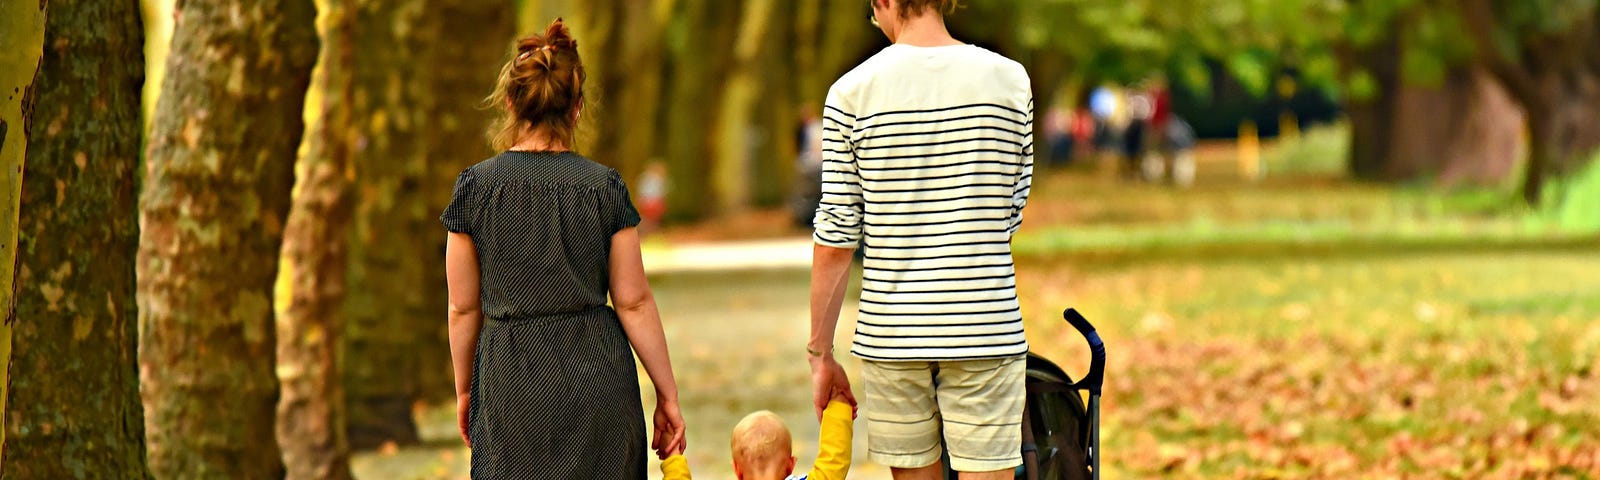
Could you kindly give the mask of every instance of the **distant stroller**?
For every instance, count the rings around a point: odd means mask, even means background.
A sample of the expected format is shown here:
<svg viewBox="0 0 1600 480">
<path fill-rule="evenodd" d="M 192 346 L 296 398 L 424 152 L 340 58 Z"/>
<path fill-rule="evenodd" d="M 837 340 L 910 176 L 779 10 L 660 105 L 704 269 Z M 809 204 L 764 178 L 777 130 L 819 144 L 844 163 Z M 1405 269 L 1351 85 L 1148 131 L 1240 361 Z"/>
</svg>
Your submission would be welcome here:
<svg viewBox="0 0 1600 480">
<path fill-rule="evenodd" d="M 1083 378 L 1075 382 L 1056 365 L 1043 357 L 1030 353 L 1027 357 L 1026 404 L 1023 421 L 1023 465 L 1016 470 L 1015 478 L 1019 480 L 1071 480 L 1100 478 L 1099 418 L 1100 400 L 1104 372 L 1105 348 L 1093 326 L 1074 309 L 1067 309 L 1063 315 L 1085 338 L 1091 350 L 1091 363 L 1089 371 Z M 945 456 L 945 479 L 956 480 L 956 473 L 949 468 L 949 458 Z M 1087 405 L 1078 391 L 1088 391 Z"/>
</svg>

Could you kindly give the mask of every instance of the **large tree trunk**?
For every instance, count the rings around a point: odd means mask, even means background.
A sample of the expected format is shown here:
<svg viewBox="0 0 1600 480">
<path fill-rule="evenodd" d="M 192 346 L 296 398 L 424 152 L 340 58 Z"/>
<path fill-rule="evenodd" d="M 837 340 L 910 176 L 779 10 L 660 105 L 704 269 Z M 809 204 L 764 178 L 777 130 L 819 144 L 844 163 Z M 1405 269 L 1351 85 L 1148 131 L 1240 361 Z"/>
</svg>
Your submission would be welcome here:
<svg viewBox="0 0 1600 480">
<path fill-rule="evenodd" d="M 338 351 L 342 337 L 341 307 L 344 297 L 348 245 L 345 241 L 351 212 L 350 200 L 351 150 L 349 131 L 352 90 L 350 69 L 353 58 L 351 5 L 345 0 L 324 0 L 320 14 L 322 47 L 312 86 L 319 94 L 314 123 L 305 137 L 306 152 L 297 165 L 297 182 L 283 242 L 279 285 L 287 288 L 288 302 L 278 302 L 277 334 L 278 376 L 283 391 L 278 405 L 277 438 L 283 454 L 288 480 L 351 479 L 344 418 L 345 402 Z"/>
<path fill-rule="evenodd" d="M 5 410 L 6 444 L 0 471 L 10 478 L 148 478 L 137 364 L 137 303 L 135 297 L 135 260 L 139 244 L 138 193 L 144 32 L 136 0 L 101 3 L 59 2 L 50 5 L 32 112 L 42 127 L 27 132 L 30 155 L 22 187 L 16 303 L 9 395 Z"/>
<path fill-rule="evenodd" d="M 427 147 L 427 159 L 430 170 L 426 185 L 430 230 L 420 238 L 427 241 L 429 250 L 427 280 L 421 291 L 426 303 L 417 313 L 414 329 L 424 334 L 419 350 L 425 362 L 419 366 L 419 399 L 429 403 L 455 402 L 454 382 L 450 359 L 447 325 L 443 313 L 448 302 L 443 256 L 446 236 L 436 217 L 445 209 L 459 173 L 493 154 L 485 135 L 497 112 L 478 108 L 495 86 L 500 66 L 509 59 L 515 34 L 513 11 L 506 2 L 491 0 L 436 0 L 430 4 L 429 18 L 439 19 L 427 64 L 436 66 L 431 77 L 435 111 L 429 115 L 431 138 Z"/>
<path fill-rule="evenodd" d="M 12 325 L 16 322 L 14 281 L 16 281 L 18 225 L 25 158 L 36 74 L 40 63 L 45 29 L 45 2 L 7 2 L 0 5 L 0 44 L 9 48 L 0 52 L 0 92 L 8 92 L 0 106 L 0 413 L 7 411 L 7 399 L 9 395 L 9 371 L 12 365 Z M 0 466 L 6 461 L 6 428 L 0 428 Z"/>
<path fill-rule="evenodd" d="M 434 97 L 425 76 L 432 70 L 446 67 L 423 63 L 431 40 L 427 25 L 440 19 L 427 18 L 427 2 L 420 0 L 382 0 L 356 3 L 354 50 L 360 53 L 355 56 L 352 74 L 354 100 L 350 105 L 353 126 L 355 195 L 345 304 L 346 354 L 344 377 L 348 409 L 348 439 L 352 449 L 369 449 L 387 442 L 415 444 L 418 438 L 412 410 L 419 387 L 418 370 L 425 360 L 415 354 L 424 338 L 433 338 L 417 330 L 426 311 L 428 319 L 438 319 L 439 307 L 427 304 L 427 272 L 438 263 L 424 235 L 442 235 L 432 217 L 423 187 L 427 182 L 426 137 Z"/>
<path fill-rule="evenodd" d="M 349 412 L 349 440 L 353 449 L 369 448 L 387 443 L 410 444 L 419 441 L 412 410 L 419 402 L 453 400 L 450 361 L 443 311 L 446 300 L 442 258 L 444 233 L 437 220 L 458 172 L 491 154 L 483 137 L 492 114 L 477 108 L 492 88 L 513 36 L 514 14 L 509 4 L 485 0 L 434 1 L 392 0 L 360 3 L 357 20 L 354 117 L 357 141 L 355 164 L 358 182 L 346 305 L 347 355 L 345 382 Z"/>
<path fill-rule="evenodd" d="M 175 32 L 151 135 L 140 221 L 144 227 L 139 243 L 138 284 L 141 328 L 140 359 L 151 471 L 161 478 L 276 479 L 285 475 L 274 433 L 277 387 L 272 292 L 294 174 L 293 165 L 302 130 L 303 101 L 317 49 L 313 4 L 308 0 L 264 0 L 244 3 L 188 0 L 175 7 Z"/>
<path fill-rule="evenodd" d="M 1394 111 L 1390 112 L 1391 122 L 1395 130 L 1391 135 L 1386 164 L 1382 166 L 1382 178 L 1399 181 L 1435 178 L 1442 184 L 1452 185 L 1461 183 L 1494 184 L 1509 176 L 1522 150 L 1523 115 L 1490 75 L 1477 69 L 1459 68 L 1449 73 L 1441 86 L 1402 85 L 1395 93 Z"/>
</svg>

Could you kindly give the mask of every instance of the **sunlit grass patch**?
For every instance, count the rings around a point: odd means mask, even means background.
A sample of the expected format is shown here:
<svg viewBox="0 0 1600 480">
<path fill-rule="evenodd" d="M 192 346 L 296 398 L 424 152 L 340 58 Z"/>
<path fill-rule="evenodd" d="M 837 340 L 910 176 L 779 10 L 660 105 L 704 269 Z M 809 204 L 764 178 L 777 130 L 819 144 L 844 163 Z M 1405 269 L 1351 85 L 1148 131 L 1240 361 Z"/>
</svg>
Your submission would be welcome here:
<svg viewBox="0 0 1600 480">
<path fill-rule="evenodd" d="M 1057 316 L 1061 307 L 1074 306 L 1098 323 L 1111 351 L 1104 428 L 1109 472 L 1137 478 L 1150 476 L 1325 477 L 1416 475 L 1431 478 L 1508 478 L 1600 469 L 1600 305 L 1593 286 L 1600 283 L 1600 256 L 1582 244 L 1550 247 L 1536 242 L 1486 249 L 1441 247 L 1390 253 L 1377 244 L 1285 255 L 1263 245 L 1257 252 L 1214 257 L 1171 253 L 1142 259 L 1136 254 L 1108 263 L 1089 253 L 1021 263 L 1019 277 L 1034 350 L 1061 361 L 1070 373 L 1085 371 L 1085 347 Z"/>
</svg>

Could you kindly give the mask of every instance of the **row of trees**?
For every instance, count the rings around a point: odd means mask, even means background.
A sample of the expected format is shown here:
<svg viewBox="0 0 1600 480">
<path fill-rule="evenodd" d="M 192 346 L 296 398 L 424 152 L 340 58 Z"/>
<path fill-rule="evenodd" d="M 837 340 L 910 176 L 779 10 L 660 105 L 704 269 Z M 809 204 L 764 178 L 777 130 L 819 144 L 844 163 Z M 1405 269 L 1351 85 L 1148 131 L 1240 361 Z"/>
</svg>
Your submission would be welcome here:
<svg viewBox="0 0 1600 480">
<path fill-rule="evenodd" d="M 147 145 L 141 145 L 144 28 L 137 0 L 116 2 L 6 2 L 3 68 L 7 99 L 0 123 L 6 184 L 4 262 L 5 357 L 9 362 L 0 468 L 7 478 L 283 478 L 348 478 L 347 449 L 417 441 L 411 412 L 419 402 L 452 397 L 441 310 L 444 288 L 437 254 L 443 238 L 435 221 L 455 172 L 489 154 L 481 136 L 489 114 L 477 108 L 513 38 L 515 11 L 508 5 L 487 0 L 419 1 L 187 1 L 173 10 L 175 29 Z"/>
<path fill-rule="evenodd" d="M 831 80 L 882 45 L 860 0 L 557 0 L 510 5 L 490 0 L 341 0 L 185 1 L 173 11 L 175 28 L 147 144 L 140 143 L 143 27 L 136 2 L 4 2 L 0 75 L 0 164 L 6 195 L 0 205 L 0 345 L 8 362 L 0 469 L 19 478 L 129 477 L 344 478 L 348 449 L 418 441 L 411 411 L 419 404 L 451 401 L 439 228 L 435 222 L 456 172 L 489 154 L 481 135 L 489 113 L 479 108 L 521 18 L 524 32 L 564 14 L 574 26 L 593 81 L 580 149 L 633 179 L 657 158 L 670 170 L 672 216 L 686 221 L 780 201 L 791 178 L 800 107 L 819 102 Z M 1600 13 L 1595 0 L 1285 0 L 1279 1 L 1041 0 L 971 2 L 953 23 L 959 35 L 1018 59 L 1030 68 L 1039 105 L 1051 105 L 1101 81 L 1130 81 L 1161 70 L 1203 85 L 1214 63 L 1262 95 L 1285 69 L 1343 93 L 1355 132 L 1352 168 L 1360 177 L 1391 178 L 1448 166 L 1416 162 L 1415 131 L 1461 155 L 1487 151 L 1473 144 L 1520 127 L 1503 112 L 1525 113 L 1530 161 L 1523 193 L 1535 201 L 1545 180 L 1576 170 L 1584 152 L 1600 145 Z M 1420 131 L 1416 105 L 1455 113 L 1462 123 Z M 1476 105 L 1499 94 L 1500 114 Z"/>
<path fill-rule="evenodd" d="M 1600 70 L 1600 0 L 1289 0 L 1268 2 L 1231 0 L 1042 0 L 968 2 L 951 20 L 959 36 L 1022 61 L 1033 76 L 1039 105 L 1069 104 L 1098 83 L 1132 83 L 1162 72 L 1192 89 L 1210 90 L 1211 69 L 1220 68 L 1258 97 L 1276 94 L 1277 80 L 1287 75 L 1340 97 L 1353 131 L 1349 168 L 1353 176 L 1369 180 L 1497 183 L 1514 173 L 1517 160 L 1528 159 L 1520 190 L 1527 202 L 1538 203 L 1546 181 L 1576 172 L 1600 144 Z M 792 178 L 793 132 L 799 105 L 818 103 L 831 79 L 884 44 L 867 23 L 864 1 L 770 0 L 735 2 L 680 0 L 542 1 L 525 10 L 525 17 L 542 19 L 561 12 L 572 14 L 603 92 L 587 150 L 633 178 L 651 158 L 667 161 L 672 177 L 672 215 L 679 219 L 707 218 L 748 206 L 777 204 Z"/>
</svg>

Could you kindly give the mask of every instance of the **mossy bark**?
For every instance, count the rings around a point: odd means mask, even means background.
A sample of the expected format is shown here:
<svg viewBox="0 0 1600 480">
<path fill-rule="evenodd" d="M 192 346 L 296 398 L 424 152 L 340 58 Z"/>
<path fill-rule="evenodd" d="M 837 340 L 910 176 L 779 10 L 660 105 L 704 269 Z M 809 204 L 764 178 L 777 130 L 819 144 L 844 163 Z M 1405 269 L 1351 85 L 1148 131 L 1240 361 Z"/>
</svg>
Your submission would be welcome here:
<svg viewBox="0 0 1600 480">
<path fill-rule="evenodd" d="M 272 294 L 293 179 L 294 160 L 303 129 L 303 101 L 318 48 L 311 0 L 265 0 L 241 3 L 212 0 L 187 0 L 176 5 L 173 38 L 149 143 L 145 188 L 140 200 L 142 225 L 138 261 L 141 375 L 151 471 L 161 478 L 277 479 L 285 474 L 273 427 L 279 390 L 274 370 L 276 349 Z"/>
<path fill-rule="evenodd" d="M 351 5 L 344 0 L 323 0 L 319 20 L 323 46 L 313 78 L 316 103 L 307 110 L 317 112 L 305 138 L 305 148 L 297 166 L 297 181 L 283 241 L 279 287 L 288 289 L 281 293 L 277 318 L 277 372 L 282 391 L 278 405 L 277 434 L 289 480 L 339 480 L 351 478 L 344 417 L 345 399 L 339 359 L 348 244 L 344 240 L 350 220 L 351 148 L 349 137 L 349 107 L 352 94 L 350 68 L 353 58 Z"/>
<path fill-rule="evenodd" d="M 515 17 L 511 4 L 484 0 L 433 1 L 391 0 L 361 3 L 357 9 L 355 45 L 358 52 L 353 66 L 354 100 L 352 104 L 356 170 L 355 213 L 349 239 L 351 252 L 346 304 L 346 382 L 349 441 L 353 448 L 371 448 L 385 443 L 412 444 L 418 441 L 412 410 L 420 402 L 454 400 L 444 311 L 446 299 L 443 271 L 443 231 L 438 219 L 459 171 L 489 156 L 484 134 L 493 113 L 479 109 L 509 51 Z"/>
<path fill-rule="evenodd" d="M 30 148 L 22 184 L 13 329 L 13 355 L 5 414 L 6 444 L 0 471 L 8 478 L 148 478 L 137 364 L 137 304 L 135 298 L 135 259 L 139 241 L 138 202 L 143 30 L 137 1 L 90 2 L 56 2 L 48 6 L 43 53 L 32 97 L 34 126 L 27 133 Z"/>
<path fill-rule="evenodd" d="M 448 203 L 458 173 L 494 154 L 485 135 L 498 112 L 480 107 L 495 86 L 500 66 L 509 59 L 515 34 L 513 9 L 509 3 L 491 0 L 436 0 L 431 3 L 429 18 L 437 18 L 438 38 L 431 42 L 429 65 L 450 66 L 432 69 L 430 90 L 435 97 L 434 110 L 428 117 L 430 133 L 426 153 L 429 169 L 425 185 L 428 219 L 427 230 L 420 238 L 428 242 L 426 280 L 419 290 L 426 302 L 414 315 L 416 331 L 424 334 L 419 346 L 424 361 L 418 373 L 419 400 L 434 404 L 455 402 L 454 381 L 448 345 L 448 331 L 444 313 L 448 300 L 443 257 L 446 235 L 436 219 Z"/>
<path fill-rule="evenodd" d="M 434 98 L 425 79 L 430 70 L 445 67 L 423 64 L 421 54 L 433 38 L 425 32 L 428 22 L 426 2 L 418 0 L 383 0 L 355 3 L 354 57 L 351 114 L 354 177 L 353 216 L 348 236 L 349 254 L 344 307 L 345 344 L 344 384 L 346 392 L 348 440 L 352 449 L 372 448 L 387 442 L 410 445 L 419 441 L 412 410 L 418 388 L 417 373 L 423 361 L 415 352 L 423 336 L 415 330 L 417 313 L 427 307 L 425 279 L 430 259 L 423 234 L 434 234 L 423 190 L 428 171 L 425 155 L 428 118 Z"/>
<path fill-rule="evenodd" d="M 12 324 L 16 321 L 14 285 L 18 257 L 17 250 L 19 212 L 28 134 L 32 107 L 32 94 L 41 57 L 45 25 L 46 2 L 0 2 L 0 44 L 8 47 L 0 50 L 0 95 L 5 99 L 0 104 L 0 412 L 6 411 L 9 388 L 9 373 L 12 363 Z M 0 428 L 0 463 L 5 460 L 6 429 Z"/>
</svg>

